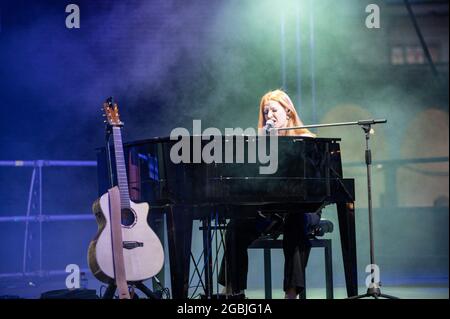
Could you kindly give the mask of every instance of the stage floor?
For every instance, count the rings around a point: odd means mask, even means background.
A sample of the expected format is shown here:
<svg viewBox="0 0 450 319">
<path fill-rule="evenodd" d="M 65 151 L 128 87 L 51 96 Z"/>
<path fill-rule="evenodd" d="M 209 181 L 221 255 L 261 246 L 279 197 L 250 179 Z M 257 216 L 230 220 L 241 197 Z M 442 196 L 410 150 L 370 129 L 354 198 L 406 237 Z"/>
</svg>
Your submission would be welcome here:
<svg viewBox="0 0 450 319">
<path fill-rule="evenodd" d="M 449 299 L 449 288 L 448 283 L 435 283 L 429 284 L 423 283 L 416 285 L 407 285 L 385 286 L 381 288 L 384 294 L 392 295 L 404 299 Z M 6 295 L 34 299 L 39 298 L 41 293 L 47 291 L 55 289 L 61 289 L 61 285 L 53 285 L 49 283 L 45 284 L 43 283 L 37 287 L 25 287 L 21 285 L 7 288 L 3 287 L 0 288 L 0 298 Z M 326 293 L 325 288 L 309 288 L 307 291 L 307 299 L 325 299 Z M 264 289 L 250 289 L 245 292 L 248 299 L 264 299 Z M 346 298 L 345 287 L 334 287 L 334 299 L 342 299 Z M 280 299 L 284 298 L 284 292 L 280 289 L 273 289 L 272 294 L 272 299 Z M 360 294 L 364 293 L 366 289 L 365 285 L 358 288 Z M 99 295 L 99 287 L 93 287 L 89 286 L 88 288 L 97 290 L 97 295 Z"/>
<path fill-rule="evenodd" d="M 422 284 L 420 285 L 389 286 L 381 287 L 382 293 L 395 296 L 404 299 L 449 299 L 449 289 L 448 284 L 437 284 L 427 285 Z M 307 291 L 307 299 L 326 299 L 326 293 L 325 288 L 309 288 Z M 246 294 L 249 299 L 264 299 L 264 290 L 259 289 L 257 290 L 247 290 Z M 346 292 L 344 287 L 334 287 L 334 299 L 343 299 L 347 297 Z M 273 289 L 272 294 L 272 299 L 280 299 L 284 298 L 284 292 L 280 289 Z M 363 294 L 367 290 L 365 286 L 361 286 L 358 293 Z"/>
</svg>

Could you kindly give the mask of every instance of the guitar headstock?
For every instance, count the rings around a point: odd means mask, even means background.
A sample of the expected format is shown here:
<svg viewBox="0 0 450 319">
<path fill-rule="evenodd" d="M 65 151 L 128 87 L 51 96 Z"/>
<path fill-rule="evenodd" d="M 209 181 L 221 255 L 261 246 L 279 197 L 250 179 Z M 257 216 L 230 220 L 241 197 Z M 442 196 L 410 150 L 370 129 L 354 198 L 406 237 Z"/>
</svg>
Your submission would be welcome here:
<svg viewBox="0 0 450 319">
<path fill-rule="evenodd" d="M 112 97 L 110 97 L 103 103 L 103 107 L 104 115 L 106 118 L 106 123 L 111 126 L 115 126 L 122 127 L 124 123 L 120 121 L 120 119 L 118 107 L 117 103 L 114 102 Z"/>
</svg>

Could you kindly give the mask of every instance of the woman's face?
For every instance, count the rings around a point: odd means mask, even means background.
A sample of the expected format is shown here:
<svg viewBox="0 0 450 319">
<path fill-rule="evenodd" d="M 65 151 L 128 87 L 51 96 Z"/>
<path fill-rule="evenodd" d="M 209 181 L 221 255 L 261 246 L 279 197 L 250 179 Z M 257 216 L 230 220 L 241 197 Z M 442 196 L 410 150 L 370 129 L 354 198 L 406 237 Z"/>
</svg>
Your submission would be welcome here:
<svg viewBox="0 0 450 319">
<path fill-rule="evenodd" d="M 272 120 L 274 123 L 274 127 L 276 128 L 280 128 L 287 127 L 288 121 L 287 113 L 281 104 L 275 101 L 270 101 L 264 106 L 264 110 L 263 108 L 265 122 L 269 121 L 267 120 Z"/>
</svg>

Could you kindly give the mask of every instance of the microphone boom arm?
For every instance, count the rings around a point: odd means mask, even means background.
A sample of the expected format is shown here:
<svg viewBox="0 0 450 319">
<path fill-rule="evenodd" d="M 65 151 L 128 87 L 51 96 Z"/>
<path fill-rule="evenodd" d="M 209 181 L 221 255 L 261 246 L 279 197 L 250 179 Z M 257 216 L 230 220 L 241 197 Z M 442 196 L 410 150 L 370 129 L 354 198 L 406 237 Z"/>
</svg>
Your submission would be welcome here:
<svg viewBox="0 0 450 319">
<path fill-rule="evenodd" d="M 350 122 L 340 122 L 336 123 L 320 124 L 308 125 L 291 127 L 279 128 L 269 128 L 269 130 L 284 131 L 299 129 L 319 128 L 326 127 L 347 126 L 351 125 L 370 126 L 370 125 L 386 123 L 388 121 L 385 119 L 370 119 L 366 120 L 362 120 Z"/>
</svg>

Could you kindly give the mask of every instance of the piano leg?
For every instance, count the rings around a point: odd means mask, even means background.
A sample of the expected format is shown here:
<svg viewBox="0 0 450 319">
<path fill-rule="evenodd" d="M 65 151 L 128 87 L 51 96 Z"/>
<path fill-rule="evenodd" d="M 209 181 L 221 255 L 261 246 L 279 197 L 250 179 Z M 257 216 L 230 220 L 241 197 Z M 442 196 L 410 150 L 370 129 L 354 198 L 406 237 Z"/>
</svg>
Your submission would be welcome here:
<svg viewBox="0 0 450 319">
<path fill-rule="evenodd" d="M 212 240 L 211 233 L 212 235 L 211 228 L 211 218 L 202 218 L 203 243 L 204 260 L 205 272 L 205 294 L 206 298 L 211 299 L 213 291 L 213 261 L 211 240 Z"/>
<path fill-rule="evenodd" d="M 346 284 L 347 293 L 348 297 L 358 295 L 357 270 L 356 244 L 355 225 L 355 216 L 354 205 L 353 201 L 348 203 L 337 203 L 337 208 L 339 224 L 342 252 Z"/>
<path fill-rule="evenodd" d="M 164 248 L 166 244 L 164 241 L 164 211 L 159 209 L 153 208 L 148 215 L 147 221 L 150 226 L 159 238 Z M 163 287 L 165 287 L 165 272 L 163 267 L 160 272 L 155 276 L 160 282 Z M 153 290 L 157 290 L 161 288 L 159 285 L 157 285 L 155 280 L 153 280 Z"/>
<path fill-rule="evenodd" d="M 168 241 L 171 276 L 172 298 L 177 299 L 184 299 L 188 298 L 189 280 L 189 271 L 192 234 L 193 219 L 191 210 L 189 208 L 179 207 L 173 207 L 168 209 L 167 216 L 167 227 Z"/>
</svg>

